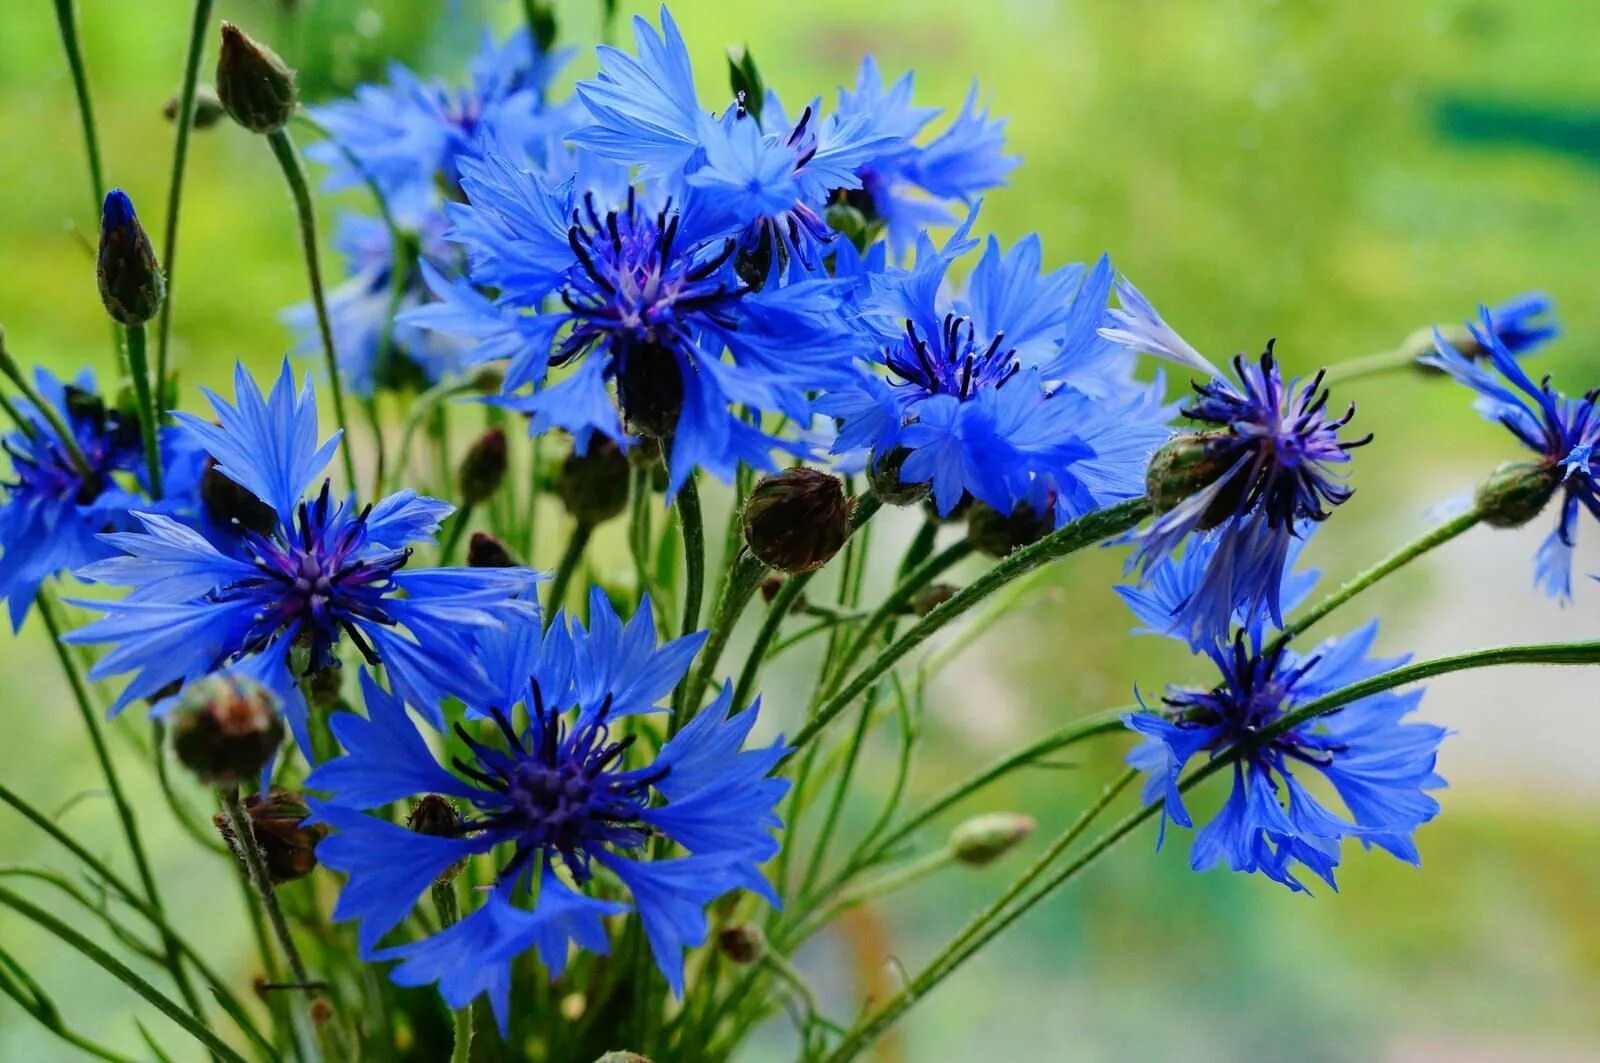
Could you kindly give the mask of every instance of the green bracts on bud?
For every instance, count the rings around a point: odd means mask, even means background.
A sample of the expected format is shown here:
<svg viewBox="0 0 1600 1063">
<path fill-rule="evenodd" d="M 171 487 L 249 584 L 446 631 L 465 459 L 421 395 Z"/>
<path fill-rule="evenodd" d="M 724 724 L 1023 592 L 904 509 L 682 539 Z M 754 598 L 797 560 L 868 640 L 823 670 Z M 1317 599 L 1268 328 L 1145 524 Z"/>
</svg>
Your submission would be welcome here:
<svg viewBox="0 0 1600 1063">
<path fill-rule="evenodd" d="M 747 966 L 758 961 L 765 955 L 767 948 L 766 938 L 758 926 L 748 923 L 737 923 L 724 928 L 717 934 L 717 946 L 719 951 L 735 965 Z"/>
<path fill-rule="evenodd" d="M 465 833 L 465 823 L 455 807 L 447 798 L 434 794 L 429 794 L 422 797 L 413 807 L 408 817 L 406 825 L 411 832 L 432 837 L 459 838 Z M 466 857 L 444 869 L 435 880 L 435 884 L 444 885 L 454 879 L 466 866 Z"/>
<path fill-rule="evenodd" d="M 475 441 L 462 459 L 457 474 L 459 494 L 465 507 L 475 506 L 490 499 L 503 485 L 508 465 L 508 445 L 504 430 L 493 426 Z"/>
<path fill-rule="evenodd" d="M 771 568 L 792 574 L 812 571 L 825 565 L 841 549 L 849 535 L 852 503 L 844 494 L 842 482 L 835 476 L 808 468 L 794 468 L 758 481 L 746 500 L 741 517 L 746 545 L 757 559 Z"/>
<path fill-rule="evenodd" d="M 902 466 L 911 453 L 908 449 L 900 447 L 881 457 L 874 455 L 868 473 L 869 482 L 875 495 L 885 504 L 897 506 L 909 506 L 918 505 L 929 496 L 930 488 L 927 482 L 908 482 L 901 479 Z"/>
<path fill-rule="evenodd" d="M 256 41 L 230 22 L 221 23 L 221 43 L 215 78 L 217 95 L 224 110 L 234 121 L 254 133 L 269 134 L 281 131 L 293 116 L 296 106 L 296 89 L 294 73 L 273 50 Z"/>
<path fill-rule="evenodd" d="M 616 1050 L 607 1052 L 598 1058 L 594 1063 L 653 1063 L 648 1057 L 629 1051 Z"/>
<path fill-rule="evenodd" d="M 553 489 L 566 509 L 582 526 L 595 527 L 622 514 L 627 506 L 630 482 L 630 460 L 614 442 L 603 437 L 592 439 L 585 454 L 572 453 L 563 461 Z"/>
<path fill-rule="evenodd" d="M 1013 849 L 1030 836 L 1037 824 L 1032 817 L 1016 813 L 998 812 L 976 816 L 956 826 L 950 837 L 949 850 L 956 861 L 969 866 L 979 867 L 988 865 Z"/>
<path fill-rule="evenodd" d="M 126 326 L 139 326 L 155 317 L 159 311 L 165 294 L 165 280 L 152 245 L 137 217 L 131 199 L 120 189 L 113 189 L 106 195 L 102 211 L 96 267 L 97 283 L 102 304 L 114 321 Z"/>
<path fill-rule="evenodd" d="M 1155 452 L 1148 467 L 1146 481 L 1148 499 L 1157 514 L 1168 512 L 1189 497 L 1210 486 L 1227 473 L 1234 459 L 1231 435 L 1224 431 L 1183 433 L 1174 436 Z"/>
<path fill-rule="evenodd" d="M 726 51 L 731 91 L 740 108 L 759 123 L 766 92 L 764 82 L 753 57 L 745 45 L 729 45 Z"/>
<path fill-rule="evenodd" d="M 192 683 L 183 695 L 171 721 L 173 748 L 179 760 L 203 782 L 227 789 L 257 780 L 284 740 L 285 728 L 270 692 L 249 680 L 218 674 Z"/>
<path fill-rule="evenodd" d="M 274 884 L 282 884 L 304 878 L 317 867 L 316 847 L 330 831 L 326 824 L 305 824 L 312 812 L 301 794 L 275 788 L 270 791 L 265 800 L 257 793 L 244 802 L 244 806 L 268 875 Z M 217 812 L 212 821 L 229 848 L 243 864 L 243 857 L 226 812 Z"/>
<path fill-rule="evenodd" d="M 1498 528 L 1517 528 L 1534 519 L 1543 510 L 1560 486 L 1562 475 L 1561 466 L 1532 461 L 1516 461 L 1502 464 L 1476 489 L 1476 503 L 1485 524 Z"/>
</svg>

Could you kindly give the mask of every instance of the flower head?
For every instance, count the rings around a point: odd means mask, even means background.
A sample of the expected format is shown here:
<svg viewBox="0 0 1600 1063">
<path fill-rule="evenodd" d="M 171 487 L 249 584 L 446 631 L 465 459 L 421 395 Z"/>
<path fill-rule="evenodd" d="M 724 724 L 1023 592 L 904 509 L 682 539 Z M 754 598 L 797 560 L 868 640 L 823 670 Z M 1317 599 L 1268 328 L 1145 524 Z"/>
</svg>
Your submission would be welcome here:
<svg viewBox="0 0 1600 1063">
<path fill-rule="evenodd" d="M 1355 412 L 1353 403 L 1340 417 L 1330 413 L 1321 371 L 1308 382 L 1284 378 L 1271 342 L 1257 361 L 1234 357 L 1234 379 L 1221 375 L 1194 387 L 1197 398 L 1180 412 L 1200 424 L 1200 430 L 1176 436 L 1157 453 L 1149 468 L 1148 487 L 1158 517 L 1137 539 L 1138 548 L 1130 562 L 1148 573 L 1194 532 L 1217 532 L 1204 577 L 1180 608 L 1181 625 L 1191 642 L 1200 645 L 1225 632 L 1237 611 L 1253 620 L 1261 615 L 1281 624 L 1279 589 L 1296 528 L 1323 520 L 1351 495 L 1335 468 L 1349 462 L 1349 452 L 1372 438 L 1342 439 L 1341 434 Z M 1160 318 L 1143 296 L 1125 282 L 1119 289 L 1118 328 L 1101 330 L 1105 337 L 1130 348 L 1156 353 L 1199 369 L 1210 364 Z"/>
<path fill-rule="evenodd" d="M 1446 785 L 1435 769 L 1437 747 L 1447 733 L 1440 727 L 1403 720 L 1417 707 L 1423 691 L 1379 693 L 1350 702 L 1329 713 L 1285 725 L 1287 716 L 1336 690 L 1405 663 L 1408 658 L 1378 659 L 1369 656 L 1378 631 L 1375 622 L 1352 634 L 1328 640 L 1306 656 L 1267 641 L 1262 625 L 1247 626 L 1203 649 L 1220 673 L 1217 685 L 1204 689 L 1172 688 L 1161 710 L 1130 713 L 1124 721 L 1145 740 L 1128 755 L 1129 763 L 1150 773 L 1144 799 L 1163 801 L 1162 839 L 1168 819 L 1186 828 L 1194 825 L 1178 786 L 1185 765 L 1200 753 L 1234 756 L 1232 792 L 1218 816 L 1197 832 L 1191 854 L 1192 867 L 1200 871 L 1224 861 L 1232 870 L 1261 873 L 1299 892 L 1303 868 L 1334 887 L 1344 839 L 1356 839 L 1414 864 L 1420 859 L 1412 835 L 1438 812 L 1438 802 L 1426 792 Z M 1344 804 L 1345 816 L 1325 806 L 1304 784 L 1308 772 L 1320 775 Z M 1189 579 L 1180 560 L 1166 559 L 1157 564 L 1157 584 L 1169 575 L 1178 586 Z M 1299 586 L 1284 593 L 1304 593 L 1310 579 L 1298 576 Z"/>
<path fill-rule="evenodd" d="M 788 783 L 767 775 L 785 752 L 781 744 L 740 751 L 759 712 L 755 706 L 730 716 L 730 687 L 649 758 L 622 721 L 652 711 L 682 677 L 705 633 L 657 647 L 649 602 L 624 626 L 600 591 L 594 591 L 589 630 L 562 615 L 543 634 L 535 621 L 484 634 L 482 651 L 503 683 L 487 702 L 469 703 L 493 722 L 493 736 L 457 728 L 465 752 L 447 770 L 431 754 L 400 703 L 363 675 L 367 718 L 342 713 L 331 722 L 347 753 L 317 768 L 307 785 L 330 793 L 316 810 L 337 832 L 318 849 L 322 862 L 349 875 L 334 918 L 359 920 L 363 953 L 400 962 L 393 975 L 402 985 L 436 981 L 452 1008 L 486 992 L 500 1024 L 505 1027 L 512 961 L 534 948 L 553 978 L 565 968 L 569 940 L 601 954 L 610 946 L 604 918 L 629 911 L 629 904 L 595 895 L 627 897 L 639 917 L 658 966 L 675 992 L 682 993 L 682 951 L 706 940 L 706 905 L 731 889 L 750 889 L 776 900 L 757 867 L 777 851 L 775 807 Z M 480 908 L 450 929 L 415 942 L 378 948 L 438 874 L 469 855 L 498 852 L 497 880 Z M 460 801 L 460 820 L 453 830 L 420 835 L 359 811 L 429 793 Z M 688 854 L 655 860 L 649 842 L 656 837 L 675 843 Z M 508 713 L 518 700 L 527 703 L 528 725 L 515 728 Z"/>
<path fill-rule="evenodd" d="M 1522 467 L 1502 469 L 1512 477 L 1497 476 L 1501 488 L 1521 487 L 1515 513 L 1497 506 L 1487 490 L 1479 494 L 1489 522 L 1514 526 L 1532 519 L 1557 494 L 1562 501 L 1557 525 L 1536 555 L 1536 583 L 1548 594 L 1565 602 L 1571 599 L 1571 565 L 1578 516 L 1583 509 L 1600 520 L 1600 463 L 1593 451 L 1600 438 L 1600 389 L 1575 398 L 1556 392 L 1547 376 L 1537 386 L 1524 370 L 1501 335 L 1493 312 L 1483 307 L 1478 324 L 1469 328 L 1474 345 L 1489 354 L 1487 366 L 1459 351 L 1438 334 L 1435 354 L 1423 360 L 1479 393 L 1478 412 L 1507 428 L 1536 458 Z"/>
<path fill-rule="evenodd" d="M 170 428 L 160 433 L 166 495 L 161 504 L 150 500 L 137 419 L 118 408 L 106 406 L 87 372 L 69 385 L 41 369 L 35 373 L 37 391 L 71 434 L 74 447 L 67 446 L 52 419 L 26 402 L 16 404 L 26 427 L 6 434 L 0 444 L 11 459 L 14 479 L 0 486 L 0 598 L 8 602 L 13 627 L 20 627 L 42 582 L 49 577 L 73 572 L 114 552 L 99 535 L 132 527 L 134 509 L 182 513 L 194 507 L 199 470 L 194 449 Z"/>
<path fill-rule="evenodd" d="M 217 470 L 272 508 L 277 523 L 267 533 L 245 528 L 212 540 L 165 515 L 135 511 L 141 530 L 106 534 L 101 540 L 121 554 L 84 567 L 82 578 L 133 588 L 124 600 L 81 603 L 107 615 L 68 636 L 68 641 L 116 645 L 90 672 L 96 679 L 136 670 L 112 711 L 226 667 L 255 679 L 277 694 L 303 748 L 309 749 L 298 679 L 338 665 L 337 647 L 351 644 L 369 663 L 385 665 L 392 682 L 407 701 L 438 719 L 441 698 L 478 694 L 485 679 L 472 651 L 471 631 L 533 608 L 519 599 L 536 577 L 523 569 L 409 569 L 410 544 L 428 540 L 452 507 L 405 490 L 364 509 L 334 498 L 327 480 L 313 499 L 303 497 L 334 454 L 337 436 L 318 447 L 316 407 L 308 379 L 297 396 L 287 362 L 268 397 L 241 366 L 236 373 L 236 403 L 207 392 L 220 424 L 179 412 L 180 423 L 215 458 Z"/>
</svg>

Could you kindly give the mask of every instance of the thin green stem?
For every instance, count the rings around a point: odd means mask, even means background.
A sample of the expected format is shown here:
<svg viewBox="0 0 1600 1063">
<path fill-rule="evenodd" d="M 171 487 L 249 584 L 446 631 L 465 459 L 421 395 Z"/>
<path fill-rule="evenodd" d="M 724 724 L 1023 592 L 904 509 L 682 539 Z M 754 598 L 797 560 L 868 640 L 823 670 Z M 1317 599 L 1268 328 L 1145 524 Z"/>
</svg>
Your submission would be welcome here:
<svg viewBox="0 0 1600 1063">
<path fill-rule="evenodd" d="M 697 712 L 707 687 L 711 683 L 720 658 L 739 619 L 767 572 L 766 566 L 747 551 L 741 551 L 730 568 L 714 611 L 707 641 L 700 652 L 698 667 L 690 685 L 686 706 L 690 714 Z M 741 706 L 736 702 L 735 711 Z"/>
<path fill-rule="evenodd" d="M 196 0 L 194 8 L 183 76 L 178 99 L 178 109 L 174 118 L 176 134 L 161 258 L 166 280 L 166 295 L 159 315 L 155 381 L 158 395 L 165 386 L 168 368 L 178 228 L 188 145 L 193 121 L 199 66 L 210 22 L 213 0 Z"/>
<path fill-rule="evenodd" d="M 689 636 L 698 630 L 705 581 L 706 551 L 703 518 L 696 473 L 691 472 L 681 487 L 675 500 L 684 549 L 685 568 L 684 591 L 680 636 Z M 682 726 L 689 701 L 690 683 L 680 683 L 674 695 L 674 710 L 668 723 L 669 738 Z"/>
<path fill-rule="evenodd" d="M 792 750 L 803 749 L 844 710 L 901 659 L 950 622 L 967 612 L 995 591 L 1031 571 L 1085 547 L 1130 530 L 1150 513 L 1148 501 L 1136 498 L 1089 514 L 1052 532 L 1044 538 L 1007 556 L 984 574 L 932 610 L 871 661 L 838 693 L 826 701 L 798 732 L 791 743 Z"/>
<path fill-rule="evenodd" d="M 453 515 L 450 527 L 440 548 L 440 566 L 451 564 L 470 521 L 474 508 L 469 502 L 460 507 Z"/>
<path fill-rule="evenodd" d="M 297 986 L 304 987 L 311 983 L 308 971 L 290 931 L 254 832 L 253 824 L 240 798 L 237 788 L 230 788 L 219 793 L 240 859 L 261 903 Z"/>
<path fill-rule="evenodd" d="M 168 997 L 111 954 L 55 916 L 8 889 L 0 886 L 0 902 L 46 930 L 122 982 L 154 1006 L 218 1057 L 231 1063 L 247 1063 L 242 1057 L 175 1001 Z"/>
<path fill-rule="evenodd" d="M 104 778 L 138 874 L 144 896 L 153 911 L 161 917 L 164 962 L 175 984 L 192 1012 L 203 1021 L 204 1013 L 200 1000 L 178 956 L 179 949 L 174 935 L 165 926 L 165 916 L 155 878 L 141 839 L 133 809 L 127 798 L 114 765 L 86 684 L 76 661 L 61 640 L 63 631 L 50 602 L 40 593 L 35 604 L 48 633 L 51 645 L 72 690 L 75 704 L 88 732 L 98 765 Z"/>
<path fill-rule="evenodd" d="M 159 500 L 163 497 L 160 450 L 157 435 L 157 415 L 152 395 L 147 354 L 145 325 L 137 324 L 126 327 L 126 342 L 130 374 L 132 379 L 148 471 L 152 499 Z"/>
<path fill-rule="evenodd" d="M 51 443 L 59 443 L 76 470 L 87 479 L 93 479 L 94 473 L 74 433 L 67 425 L 59 410 L 52 404 L 47 402 L 22 370 L 6 346 L 4 332 L 0 329 L 0 371 L 18 390 L 39 415 L 45 419 L 58 438 Z M 12 414 L 27 434 L 32 435 L 32 425 L 20 417 L 20 412 L 12 410 Z"/>
<path fill-rule="evenodd" d="M 552 581 L 545 614 L 546 628 L 552 622 L 556 613 L 564 607 L 571 581 L 583 557 L 594 526 L 578 521 L 567 544 Z"/>
<path fill-rule="evenodd" d="M 55 0 L 54 4 L 56 16 L 73 83 L 89 168 L 93 198 L 91 217 L 98 217 L 106 192 L 95 118 L 77 24 L 74 0 Z"/>
<path fill-rule="evenodd" d="M 1342 385 L 1364 379 L 1397 371 L 1417 369 L 1418 350 L 1407 346 L 1339 362 L 1327 367 L 1323 379 L 1327 385 Z"/>
<path fill-rule="evenodd" d="M 969 957 L 1143 823 L 1155 817 L 1165 805 L 1158 799 L 1128 814 L 1080 854 L 1025 895 L 1013 884 L 1001 901 L 989 906 L 900 992 L 856 1025 L 827 1061 L 837 1063 L 852 1058 Z M 1600 641 L 1491 647 L 1405 665 L 1349 685 L 1288 712 L 1260 731 L 1251 743 L 1234 746 L 1193 770 L 1178 785 L 1183 793 L 1260 746 L 1320 716 L 1326 715 L 1362 698 L 1447 673 L 1510 664 L 1585 665 L 1600 664 Z M 1026 886 L 1038 878 L 1037 864 L 1025 874 Z M 1056 856 L 1067 847 L 1059 841 L 1050 848 Z"/>
<path fill-rule="evenodd" d="M 1348 581 L 1293 621 L 1268 644 L 1267 653 L 1282 646 L 1355 596 L 1429 551 L 1455 538 L 1479 524 L 1483 518 L 1483 512 L 1477 506 L 1429 531 L 1414 541 L 1401 547 L 1390 555 Z"/>
<path fill-rule="evenodd" d="M 340 447 L 346 480 L 351 490 L 358 487 L 340 369 L 327 307 L 318 250 L 315 215 L 310 190 L 302 162 L 286 130 L 281 129 L 267 135 L 270 146 L 282 169 L 294 202 L 308 276 L 313 307 L 324 351 L 337 424 L 343 434 Z"/>
</svg>

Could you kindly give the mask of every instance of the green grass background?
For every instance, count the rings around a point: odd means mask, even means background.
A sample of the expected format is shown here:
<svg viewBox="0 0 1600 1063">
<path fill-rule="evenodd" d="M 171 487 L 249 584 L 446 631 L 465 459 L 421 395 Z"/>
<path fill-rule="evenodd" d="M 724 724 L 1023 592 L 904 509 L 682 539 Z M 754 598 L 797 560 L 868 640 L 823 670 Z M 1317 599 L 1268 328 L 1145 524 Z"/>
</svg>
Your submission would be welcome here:
<svg viewBox="0 0 1600 1063">
<path fill-rule="evenodd" d="M 1498 142 L 1459 143 L 1440 135 L 1436 107 L 1460 98 L 1563 115 L 1579 131 L 1600 122 L 1600 17 L 1566 0 L 1219 1 L 764 3 L 677 2 L 707 100 L 720 91 L 722 43 L 747 41 L 769 82 L 794 101 L 849 80 L 866 49 L 892 74 L 915 67 L 920 98 L 954 108 L 976 78 L 1025 163 L 985 204 L 981 225 L 1007 240 L 1038 229 L 1054 262 L 1111 254 L 1197 346 L 1220 358 L 1277 336 L 1281 357 L 1299 371 L 1388 347 L 1416 327 L 1537 286 L 1556 296 L 1567 337 L 1538 363 L 1576 392 L 1600 382 L 1595 265 L 1600 223 L 1600 155 L 1543 148 L 1515 130 Z M 1188 872 L 1183 836 L 1157 856 L 1143 833 L 1042 909 L 914 1012 L 891 1051 L 911 1060 L 1600 1058 L 1600 771 L 1547 770 L 1567 734 L 1594 736 L 1595 686 L 1527 671 L 1510 684 L 1441 683 L 1425 707 L 1455 727 L 1456 701 L 1478 707 L 1441 762 L 1463 764 L 1440 820 L 1422 831 L 1423 870 L 1353 853 L 1339 894 L 1292 898 L 1265 880 Z M 86 244 L 94 219 L 72 96 L 48 3 L 14 0 L 0 11 L 0 323 L 20 359 L 107 373 L 110 346 Z M 1098 552 L 1063 567 L 1047 589 L 940 680 L 916 786 L 923 793 L 1070 714 L 1128 701 L 1130 689 L 1203 674 L 1177 649 L 1125 637 L 1130 622 L 1110 591 L 1118 561 Z M 176 355 L 190 404 L 196 383 L 223 384 L 234 360 L 270 368 L 287 347 L 276 313 L 305 294 L 288 202 L 264 144 L 225 125 L 194 137 L 176 283 Z M 1509 453 L 1508 440 L 1476 419 L 1462 394 L 1438 383 L 1401 379 L 1360 385 L 1360 425 L 1380 437 L 1356 464 L 1357 496 L 1316 543 L 1314 559 L 1341 578 L 1421 526 L 1428 506 L 1462 490 Z M 109 181 L 131 192 L 152 232 L 160 232 L 172 135 L 159 110 L 178 80 L 189 6 L 176 0 L 80 2 Z M 1530 540 L 1479 532 L 1442 562 L 1408 573 L 1358 606 L 1394 617 L 1385 648 L 1461 649 L 1482 634 L 1599 633 L 1592 585 L 1562 614 L 1527 588 Z M 375 74 L 390 54 L 429 70 L 454 70 L 479 15 L 508 26 L 517 5 L 488 0 L 439 23 L 443 2 L 320 0 L 287 17 L 275 3 L 220 0 L 217 11 L 280 46 L 316 97 Z M 0 777 L 126 864 L 97 782 L 81 731 L 36 624 L 0 646 Z M 172 827 L 125 732 L 143 729 L 128 719 L 112 728 L 174 908 L 194 936 L 247 971 L 238 895 L 221 867 Z M 0 944 L 38 974 L 79 1029 L 139 1054 L 135 1002 L 120 986 L 14 920 L 0 916 Z M 1001 870 L 943 877 L 902 897 L 861 931 L 885 935 L 867 970 L 889 954 L 913 971 L 1002 881 Z M 1114 767 L 1109 746 L 1069 768 L 1017 776 L 978 806 L 1027 810 L 1055 830 Z M 825 997 L 848 1016 L 861 967 L 838 937 L 805 957 Z M 0 1002 L 0 1060 L 72 1059 L 7 1002 Z M 13 816 L 0 814 L 0 865 L 68 864 Z M 559 4 L 565 37 L 592 41 L 597 22 L 592 4 Z M 803 664 L 778 673 L 769 697 L 792 707 Z M 752 1049 L 751 1058 L 783 1058 L 789 1043 L 777 1025 Z M 180 1054 L 188 1048 L 160 1018 L 145 1021 Z M 1505 736 L 1533 731 L 1551 737 L 1519 746 Z"/>
</svg>

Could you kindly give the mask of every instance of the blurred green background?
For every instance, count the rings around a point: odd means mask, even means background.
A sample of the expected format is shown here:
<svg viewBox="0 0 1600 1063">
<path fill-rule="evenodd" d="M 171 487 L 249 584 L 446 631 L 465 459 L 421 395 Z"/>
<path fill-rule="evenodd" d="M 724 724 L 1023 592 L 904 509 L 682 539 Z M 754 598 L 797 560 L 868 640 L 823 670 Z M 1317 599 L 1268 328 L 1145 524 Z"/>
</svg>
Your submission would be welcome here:
<svg viewBox="0 0 1600 1063">
<path fill-rule="evenodd" d="M 1600 241 L 1600 17 L 1568 0 L 1396 0 L 1390 3 L 1004 0 L 990 5 L 902 1 L 745 4 L 682 0 L 673 5 L 699 67 L 702 95 L 722 82 L 721 45 L 747 41 L 769 82 L 791 99 L 832 92 L 870 49 L 891 76 L 914 66 L 921 100 L 955 108 L 976 78 L 1025 163 L 985 204 L 981 225 L 1009 240 L 1037 228 L 1055 262 L 1111 255 L 1194 344 L 1218 358 L 1278 336 L 1280 356 L 1299 371 L 1389 347 L 1422 323 L 1466 318 L 1477 304 L 1539 287 L 1555 296 L 1567 336 L 1537 362 L 1574 392 L 1600 383 L 1595 258 Z M 912 1060 L 1222 1059 L 1571 1060 L 1600 1058 L 1600 709 L 1593 672 L 1514 670 L 1438 681 L 1424 714 L 1457 730 L 1442 756 L 1445 814 L 1421 832 L 1422 870 L 1352 853 L 1339 893 L 1295 898 L 1265 880 L 1189 872 L 1181 831 L 1159 855 L 1142 832 L 913 1011 L 888 1053 Z M 107 325 L 94 296 L 90 191 L 70 88 L 49 3 L 13 0 L 0 11 L 0 312 L 12 351 L 60 369 L 108 368 Z M 1176 647 L 1126 637 L 1131 622 L 1111 591 L 1119 559 L 1099 552 L 1062 566 L 1029 602 L 968 650 L 930 692 L 930 727 L 913 785 L 922 793 L 1067 718 L 1203 673 Z M 222 384 L 234 359 L 267 368 L 287 349 L 276 312 L 306 295 L 288 201 L 263 143 L 225 125 L 194 137 L 177 274 L 176 356 L 190 404 L 196 383 Z M 1438 382 L 1399 377 L 1352 385 L 1361 427 L 1379 436 L 1354 467 L 1358 492 L 1309 553 L 1332 579 L 1343 578 L 1403 539 L 1510 453 L 1510 440 L 1474 416 L 1463 393 Z M 1474 532 L 1347 610 L 1345 623 L 1382 613 L 1385 650 L 1439 653 L 1488 642 L 1600 636 L 1600 589 L 1586 579 L 1565 611 L 1533 595 L 1530 560 L 1544 526 L 1517 533 Z M 378 75 L 390 55 L 432 72 L 455 72 L 481 21 L 510 25 L 514 3 L 220 0 L 216 11 L 274 44 L 301 72 L 312 99 Z M 130 191 L 153 233 L 161 224 L 173 132 L 159 112 L 178 80 L 190 6 L 177 0 L 81 0 L 81 16 L 109 181 Z M 125 864 L 79 725 L 36 625 L 0 650 L 5 722 L 0 777 Z M 913 971 L 1004 881 L 1004 869 L 942 877 L 865 916 L 803 957 L 837 1015 L 848 1017 L 862 988 L 892 984 L 896 962 Z M 248 969 L 238 894 L 223 868 L 173 828 L 131 740 L 145 725 L 127 718 L 113 728 L 173 908 L 195 938 Z M 135 1004 L 125 989 L 11 919 L 0 917 L 0 944 L 36 971 L 80 1030 L 139 1054 Z M 1057 830 L 1114 769 L 1120 739 L 1066 766 L 1019 775 L 970 809 L 1014 808 Z M 74 1058 L 0 1000 L 0 1061 Z M 0 816 L 0 864 L 68 866 L 62 854 L 6 813 Z M 581 46 L 598 32 L 594 4 L 561 2 L 562 35 Z M 795 659 L 768 684 L 768 701 L 792 712 L 806 663 Z M 787 1031 L 774 1025 L 749 1058 L 785 1058 Z M 1582 543 L 1579 571 L 1600 571 L 1600 552 Z"/>
</svg>

